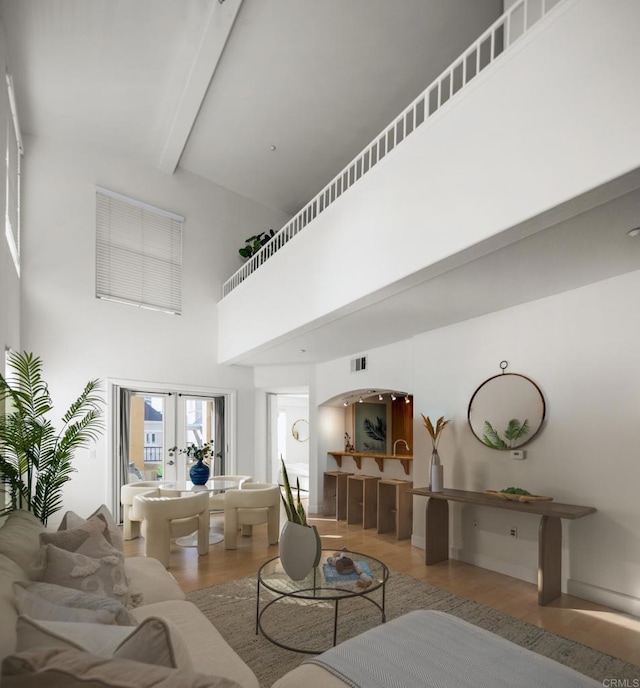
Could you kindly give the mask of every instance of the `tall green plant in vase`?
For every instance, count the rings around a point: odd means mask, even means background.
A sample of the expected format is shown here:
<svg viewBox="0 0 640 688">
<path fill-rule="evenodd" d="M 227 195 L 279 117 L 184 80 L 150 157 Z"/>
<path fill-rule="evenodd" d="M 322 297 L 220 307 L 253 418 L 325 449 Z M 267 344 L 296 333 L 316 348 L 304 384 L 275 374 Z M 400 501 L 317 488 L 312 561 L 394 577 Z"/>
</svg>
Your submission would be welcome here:
<svg viewBox="0 0 640 688">
<path fill-rule="evenodd" d="M 287 516 L 287 521 L 282 530 L 280 538 L 280 560 L 287 575 L 294 580 L 302 580 L 319 564 L 322 548 L 320 538 L 316 527 L 308 524 L 305 509 L 300 496 L 301 489 L 299 483 L 299 479 L 296 480 L 296 495 L 295 499 L 290 483 L 285 463 L 281 455 L 281 462 L 282 486 L 281 497 Z"/>
<path fill-rule="evenodd" d="M 43 379 L 41 359 L 28 352 L 10 352 L 8 359 L 10 373 L 6 378 L 0 374 L 0 407 L 6 410 L 0 414 L 0 482 L 9 502 L 1 505 L 0 516 L 20 508 L 31 512 L 46 525 L 50 516 L 63 507 L 63 487 L 76 469 L 72 465 L 75 452 L 97 440 L 103 429 L 103 398 L 99 395 L 100 380 L 90 380 L 62 417 L 62 429 L 57 433 L 49 416 L 54 408 L 47 384 Z"/>
</svg>

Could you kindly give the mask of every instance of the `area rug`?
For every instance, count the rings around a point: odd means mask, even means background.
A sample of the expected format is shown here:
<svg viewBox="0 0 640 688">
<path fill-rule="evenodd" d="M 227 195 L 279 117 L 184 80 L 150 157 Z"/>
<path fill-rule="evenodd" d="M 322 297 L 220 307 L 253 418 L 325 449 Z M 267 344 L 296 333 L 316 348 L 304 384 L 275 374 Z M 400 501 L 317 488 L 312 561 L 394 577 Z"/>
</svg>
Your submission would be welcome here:
<svg viewBox="0 0 640 688">
<path fill-rule="evenodd" d="M 433 609 L 449 613 L 492 632 L 535 652 L 560 662 L 599 681 L 606 679 L 630 680 L 617 685 L 636 685 L 632 681 L 640 678 L 640 668 L 473 601 L 461 597 L 397 572 L 391 572 L 386 591 L 386 612 L 388 620 L 417 609 Z M 231 646 L 256 674 L 262 688 L 269 688 L 279 678 L 311 656 L 282 649 L 255 632 L 256 598 L 256 580 L 254 576 L 191 592 L 187 596 L 216 627 Z M 271 606 L 263 616 L 262 623 L 266 632 L 283 644 L 314 650 L 328 649 L 332 643 L 333 623 L 333 604 L 286 599 Z M 338 625 L 338 643 L 379 624 L 382 616 L 375 606 L 363 600 L 357 598 L 341 601 Z M 261 588 L 261 606 L 273 597 Z M 380 601 L 380 594 L 377 590 L 371 595 Z"/>
</svg>

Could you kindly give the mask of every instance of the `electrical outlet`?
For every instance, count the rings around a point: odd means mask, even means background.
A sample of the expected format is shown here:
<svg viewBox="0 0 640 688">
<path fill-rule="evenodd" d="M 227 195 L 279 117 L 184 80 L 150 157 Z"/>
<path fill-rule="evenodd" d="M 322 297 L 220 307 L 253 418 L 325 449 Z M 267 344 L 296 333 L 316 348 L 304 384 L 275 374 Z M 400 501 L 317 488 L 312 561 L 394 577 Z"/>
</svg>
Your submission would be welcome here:
<svg viewBox="0 0 640 688">
<path fill-rule="evenodd" d="M 509 533 L 512 538 L 517 539 L 518 536 L 518 532 L 517 527 L 511 527 Z"/>
<path fill-rule="evenodd" d="M 472 523 L 472 527 L 474 531 L 478 531 L 479 529 L 479 524 L 477 520 L 474 520 Z"/>
</svg>

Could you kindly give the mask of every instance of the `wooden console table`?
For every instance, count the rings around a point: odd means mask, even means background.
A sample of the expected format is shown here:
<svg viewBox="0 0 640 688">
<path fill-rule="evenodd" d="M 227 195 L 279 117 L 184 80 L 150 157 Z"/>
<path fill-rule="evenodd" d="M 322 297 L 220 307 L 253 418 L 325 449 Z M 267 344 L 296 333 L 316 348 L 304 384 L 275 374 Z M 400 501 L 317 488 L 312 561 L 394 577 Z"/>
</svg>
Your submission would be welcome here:
<svg viewBox="0 0 640 688">
<path fill-rule="evenodd" d="M 409 491 L 414 495 L 429 497 L 426 508 L 426 524 L 425 537 L 426 541 L 425 564 L 431 565 L 448 559 L 449 535 L 448 501 L 452 501 L 539 515 L 541 516 L 538 543 L 538 605 L 546 605 L 561 594 L 561 554 L 562 532 L 561 519 L 576 519 L 596 512 L 596 508 L 545 501 L 519 502 L 507 500 L 484 493 L 450 489 L 446 489 L 438 494 L 426 488 L 415 488 Z"/>
</svg>

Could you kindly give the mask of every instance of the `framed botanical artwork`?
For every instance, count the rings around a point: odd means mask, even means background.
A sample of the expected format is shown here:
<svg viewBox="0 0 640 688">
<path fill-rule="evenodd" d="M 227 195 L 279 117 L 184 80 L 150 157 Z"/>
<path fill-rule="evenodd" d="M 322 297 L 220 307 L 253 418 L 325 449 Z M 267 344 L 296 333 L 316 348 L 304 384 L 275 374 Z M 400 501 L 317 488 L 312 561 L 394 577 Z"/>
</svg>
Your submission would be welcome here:
<svg viewBox="0 0 640 688">
<path fill-rule="evenodd" d="M 368 403 L 364 402 L 354 404 L 355 414 L 355 452 L 386 453 L 387 445 L 387 406 L 384 404 Z"/>
</svg>

